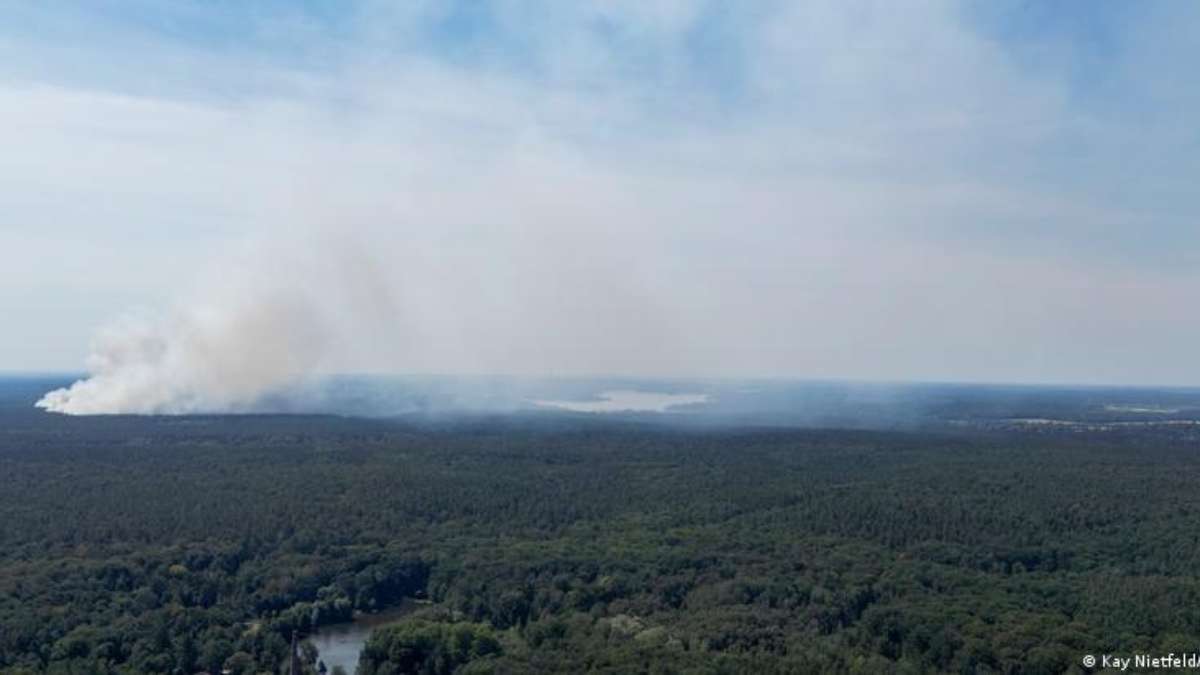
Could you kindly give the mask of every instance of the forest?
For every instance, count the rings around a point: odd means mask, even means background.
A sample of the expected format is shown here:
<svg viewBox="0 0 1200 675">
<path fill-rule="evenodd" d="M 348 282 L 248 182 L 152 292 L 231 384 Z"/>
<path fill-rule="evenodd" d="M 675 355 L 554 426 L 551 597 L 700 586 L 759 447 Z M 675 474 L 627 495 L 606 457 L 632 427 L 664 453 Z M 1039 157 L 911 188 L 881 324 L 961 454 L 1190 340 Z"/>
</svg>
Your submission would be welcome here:
<svg viewBox="0 0 1200 675">
<path fill-rule="evenodd" d="M 959 428 L 853 430 L 762 427 L 675 428 L 643 421 L 547 415 L 382 419 L 305 415 L 71 418 L 0 404 L 0 672 L 7 674 L 286 673 L 291 635 L 416 599 L 421 609 L 373 634 L 362 654 L 359 673 L 1024 673 L 1086 672 L 1084 654 L 1200 652 L 1200 490 L 1200 437 L 1189 427 L 1054 432 Z M 316 657 L 305 648 L 305 672 L 317 672 Z"/>
</svg>

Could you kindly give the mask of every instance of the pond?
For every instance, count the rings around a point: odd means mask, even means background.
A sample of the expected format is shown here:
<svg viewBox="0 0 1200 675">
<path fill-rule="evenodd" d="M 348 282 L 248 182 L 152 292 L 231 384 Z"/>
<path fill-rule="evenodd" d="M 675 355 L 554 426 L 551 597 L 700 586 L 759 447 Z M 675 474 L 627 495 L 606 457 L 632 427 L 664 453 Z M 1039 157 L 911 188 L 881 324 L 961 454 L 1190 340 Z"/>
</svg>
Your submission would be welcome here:
<svg viewBox="0 0 1200 675">
<path fill-rule="evenodd" d="M 307 638 L 317 648 L 320 660 L 324 662 L 328 672 L 332 673 L 335 666 L 340 665 L 351 675 L 355 672 L 361 652 L 372 630 L 397 621 L 421 606 L 415 602 L 408 602 L 400 606 L 377 613 L 360 615 L 350 622 L 323 625 Z"/>
</svg>

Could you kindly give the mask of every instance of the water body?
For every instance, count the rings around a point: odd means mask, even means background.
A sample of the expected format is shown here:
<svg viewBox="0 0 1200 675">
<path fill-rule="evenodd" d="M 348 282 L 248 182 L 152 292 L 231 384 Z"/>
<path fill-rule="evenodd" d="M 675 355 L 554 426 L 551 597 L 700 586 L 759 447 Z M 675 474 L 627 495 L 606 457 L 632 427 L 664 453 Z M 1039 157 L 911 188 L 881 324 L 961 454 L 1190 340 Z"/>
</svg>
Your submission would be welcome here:
<svg viewBox="0 0 1200 675">
<path fill-rule="evenodd" d="M 308 638 L 317 648 L 320 658 L 325 664 L 330 673 L 335 666 L 341 665 L 349 674 L 355 673 L 361 652 L 372 630 L 395 622 L 414 611 L 419 605 L 413 603 L 374 614 L 364 614 L 356 617 L 353 621 L 322 626 Z"/>
<path fill-rule="evenodd" d="M 565 409 L 578 412 L 609 413 L 618 412 L 665 412 L 674 407 L 708 402 L 708 394 L 699 393 L 689 394 L 673 394 L 632 390 L 612 390 L 599 393 L 595 400 L 581 401 L 559 400 L 534 400 L 535 405 Z"/>
</svg>

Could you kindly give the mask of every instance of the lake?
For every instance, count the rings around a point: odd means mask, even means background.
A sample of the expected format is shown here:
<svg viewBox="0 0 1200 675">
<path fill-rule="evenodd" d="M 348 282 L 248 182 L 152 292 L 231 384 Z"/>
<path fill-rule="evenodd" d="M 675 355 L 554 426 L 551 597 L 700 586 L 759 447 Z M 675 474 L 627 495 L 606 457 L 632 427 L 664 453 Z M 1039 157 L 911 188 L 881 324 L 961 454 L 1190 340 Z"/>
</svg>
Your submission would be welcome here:
<svg viewBox="0 0 1200 675">
<path fill-rule="evenodd" d="M 611 390 L 602 392 L 593 400 L 580 401 L 564 400 L 534 400 L 535 405 L 564 409 L 579 412 L 607 413 L 622 412 L 665 412 L 674 407 L 708 402 L 708 394 L 700 393 L 675 394 L 634 390 Z"/>
<path fill-rule="evenodd" d="M 363 614 L 357 617 L 353 621 L 322 626 L 307 639 L 318 648 L 319 657 L 325 664 L 328 672 L 332 672 L 335 666 L 340 665 L 350 674 L 355 673 L 358 663 L 360 653 L 372 630 L 397 621 L 417 609 L 420 605 L 412 601 L 399 607 L 372 614 Z"/>
</svg>

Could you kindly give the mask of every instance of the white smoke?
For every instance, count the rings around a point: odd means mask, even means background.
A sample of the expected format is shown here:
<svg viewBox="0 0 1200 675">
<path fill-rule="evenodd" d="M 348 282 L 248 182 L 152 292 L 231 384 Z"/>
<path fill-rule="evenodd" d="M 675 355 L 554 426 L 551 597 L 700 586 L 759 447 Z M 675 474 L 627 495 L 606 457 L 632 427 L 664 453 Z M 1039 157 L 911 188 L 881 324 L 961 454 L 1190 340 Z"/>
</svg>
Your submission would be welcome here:
<svg viewBox="0 0 1200 675">
<path fill-rule="evenodd" d="M 305 375 L 318 363 L 328 336 L 304 298 L 282 296 L 236 301 L 229 305 L 195 308 L 160 318 L 128 317 L 102 330 L 95 340 L 87 364 L 91 376 L 68 387 L 47 393 L 36 405 L 49 411 L 72 414 L 137 413 L 146 414 L 199 412 L 238 409 L 251 405 L 262 396 Z"/>
<path fill-rule="evenodd" d="M 36 405 L 49 411 L 77 415 L 126 413 L 133 414 L 176 414 L 249 410 L 263 397 L 289 388 L 317 370 L 332 348 L 347 314 L 358 310 L 363 288 L 376 295 L 364 300 L 376 311 L 387 312 L 387 302 L 372 289 L 374 269 L 368 260 L 345 255 L 349 249 L 327 241 L 314 245 L 307 257 L 263 246 L 232 264 L 225 265 L 199 286 L 199 291 L 166 313 L 132 313 L 101 329 L 93 340 L 86 364 L 90 376 L 67 387 L 47 393 Z M 339 298 L 336 308 L 329 298 Z"/>
</svg>

